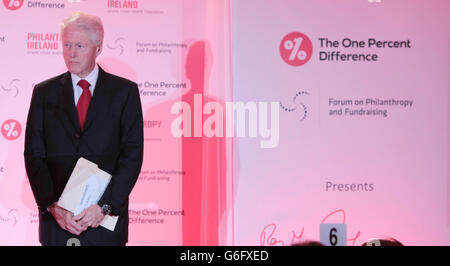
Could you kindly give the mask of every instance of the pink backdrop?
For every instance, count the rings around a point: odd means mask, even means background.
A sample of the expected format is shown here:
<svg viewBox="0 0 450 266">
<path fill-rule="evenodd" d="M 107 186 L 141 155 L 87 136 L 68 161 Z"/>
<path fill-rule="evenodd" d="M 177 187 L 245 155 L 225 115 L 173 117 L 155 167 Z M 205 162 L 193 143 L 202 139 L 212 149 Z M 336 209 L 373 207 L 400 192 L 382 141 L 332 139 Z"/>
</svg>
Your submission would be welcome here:
<svg viewBox="0 0 450 266">
<path fill-rule="evenodd" d="M 319 223 L 324 222 L 346 222 L 348 245 L 359 245 L 371 238 L 391 236 L 408 245 L 450 245 L 450 201 L 448 117 L 450 44 L 449 2 L 445 0 L 382 0 L 378 2 L 359 0 L 210 1 L 206 0 L 98 1 L 89 0 L 51 1 L 5 0 L 0 3 L 0 245 L 38 245 L 37 209 L 25 173 L 23 155 L 25 122 L 34 84 L 66 71 L 62 57 L 59 36 L 59 26 L 63 18 L 78 10 L 101 16 L 105 29 L 104 49 L 97 62 L 106 70 L 139 83 L 144 119 L 145 149 L 143 166 L 138 182 L 131 195 L 130 216 L 130 245 L 287 245 L 300 240 L 319 239 Z M 176 137 L 176 120 L 182 116 L 172 110 L 177 104 L 191 107 L 192 136 Z M 377 61 L 349 61 L 323 60 L 322 55 L 330 53 L 377 55 Z M 249 107 L 245 122 L 239 114 L 226 113 L 228 103 Z M 396 48 L 369 46 L 369 40 L 402 42 L 403 47 Z M 223 121 L 223 136 L 210 137 L 202 126 L 215 121 L 213 129 L 221 133 L 219 121 Z M 391 105 L 367 105 L 366 99 L 391 100 Z M 225 124 L 234 120 L 234 136 L 225 134 Z M 370 110 L 375 113 L 350 115 L 349 110 Z M 343 47 L 348 39 L 358 42 L 359 47 Z M 215 112 L 195 118 L 209 106 Z M 405 106 L 392 104 L 394 100 L 412 104 Z M 200 136 L 194 135 L 200 124 Z"/>
</svg>

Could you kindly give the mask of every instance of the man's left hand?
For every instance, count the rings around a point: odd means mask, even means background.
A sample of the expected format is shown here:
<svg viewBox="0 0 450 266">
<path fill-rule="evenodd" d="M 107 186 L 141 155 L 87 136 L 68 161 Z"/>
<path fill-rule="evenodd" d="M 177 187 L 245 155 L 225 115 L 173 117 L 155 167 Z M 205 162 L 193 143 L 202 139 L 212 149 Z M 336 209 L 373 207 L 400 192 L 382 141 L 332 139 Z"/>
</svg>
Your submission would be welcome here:
<svg viewBox="0 0 450 266">
<path fill-rule="evenodd" d="M 85 209 L 78 215 L 74 217 L 74 221 L 75 220 L 84 228 L 91 227 L 95 228 L 98 227 L 103 220 L 105 216 L 102 212 L 101 208 L 99 205 L 95 204 Z"/>
</svg>

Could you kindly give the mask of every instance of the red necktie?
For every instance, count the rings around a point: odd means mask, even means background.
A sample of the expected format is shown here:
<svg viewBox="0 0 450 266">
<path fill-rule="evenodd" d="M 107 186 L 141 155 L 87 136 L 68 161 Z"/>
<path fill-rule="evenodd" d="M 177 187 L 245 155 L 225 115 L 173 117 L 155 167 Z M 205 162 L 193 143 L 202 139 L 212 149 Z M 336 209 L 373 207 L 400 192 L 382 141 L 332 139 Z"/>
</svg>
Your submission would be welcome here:
<svg viewBox="0 0 450 266">
<path fill-rule="evenodd" d="M 81 132 L 83 132 L 84 125 L 86 118 L 89 106 L 91 99 L 91 93 L 89 89 L 90 85 L 86 80 L 82 79 L 76 84 L 79 85 L 83 90 L 83 91 L 78 101 L 77 106 L 78 118 Z"/>
</svg>

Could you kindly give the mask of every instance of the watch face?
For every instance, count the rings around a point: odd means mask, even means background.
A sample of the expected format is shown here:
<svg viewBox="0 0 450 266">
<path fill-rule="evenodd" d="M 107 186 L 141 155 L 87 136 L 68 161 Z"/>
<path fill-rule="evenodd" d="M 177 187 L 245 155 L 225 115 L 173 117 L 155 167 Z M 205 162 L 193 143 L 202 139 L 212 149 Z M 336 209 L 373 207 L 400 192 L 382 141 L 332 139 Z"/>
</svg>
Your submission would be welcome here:
<svg viewBox="0 0 450 266">
<path fill-rule="evenodd" d="M 111 207 L 108 205 L 106 204 L 102 206 L 102 213 L 106 215 L 110 213 L 111 211 Z"/>
</svg>

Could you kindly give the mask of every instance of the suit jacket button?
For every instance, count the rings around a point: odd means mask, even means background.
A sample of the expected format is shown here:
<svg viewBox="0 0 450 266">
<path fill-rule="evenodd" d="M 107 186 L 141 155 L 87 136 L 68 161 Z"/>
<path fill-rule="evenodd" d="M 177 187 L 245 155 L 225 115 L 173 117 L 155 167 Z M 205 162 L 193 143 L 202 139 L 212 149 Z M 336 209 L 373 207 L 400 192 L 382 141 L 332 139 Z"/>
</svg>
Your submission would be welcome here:
<svg viewBox="0 0 450 266">
<path fill-rule="evenodd" d="M 75 136 L 77 139 L 81 137 L 80 136 L 77 132 L 75 135 Z"/>
</svg>

